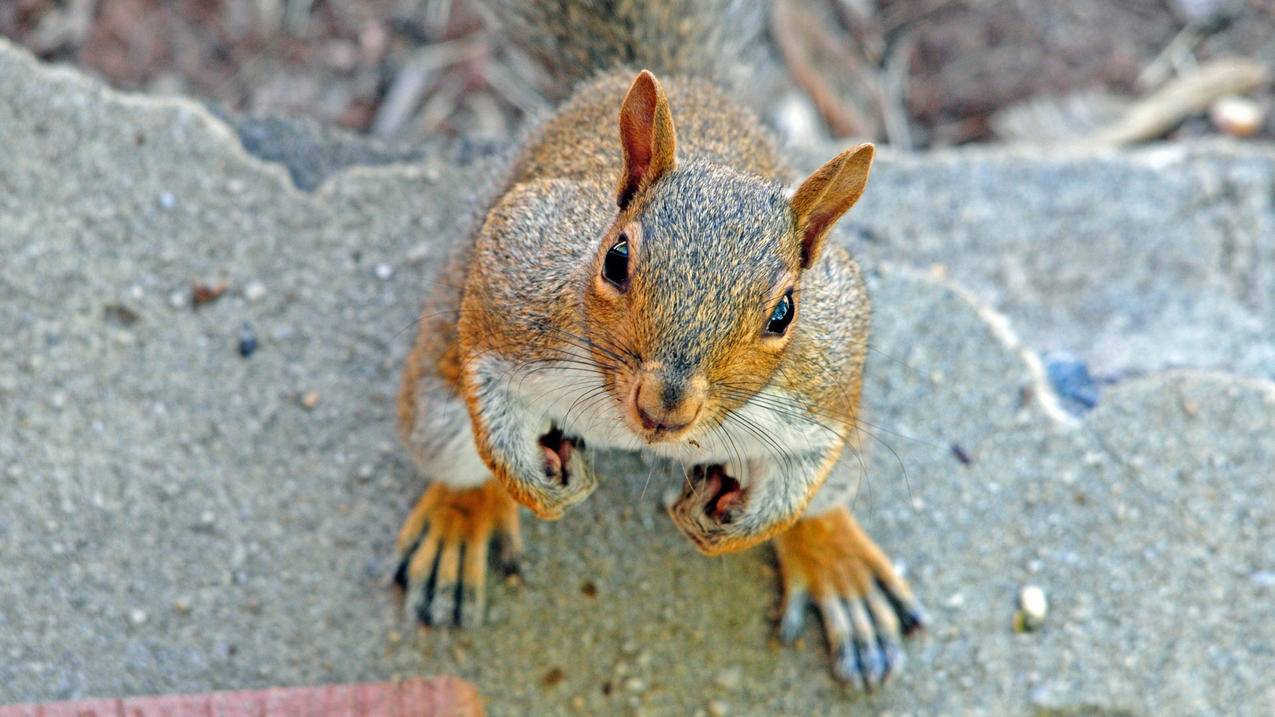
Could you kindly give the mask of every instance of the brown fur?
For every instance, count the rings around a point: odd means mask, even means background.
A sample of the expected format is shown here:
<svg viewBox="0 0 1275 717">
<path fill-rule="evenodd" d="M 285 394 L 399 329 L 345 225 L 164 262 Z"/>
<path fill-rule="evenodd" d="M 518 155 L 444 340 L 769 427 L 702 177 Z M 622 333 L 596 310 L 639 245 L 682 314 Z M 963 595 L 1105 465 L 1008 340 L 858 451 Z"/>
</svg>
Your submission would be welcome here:
<svg viewBox="0 0 1275 717">
<path fill-rule="evenodd" d="M 481 594 L 485 587 L 487 547 L 494 532 L 499 531 L 513 541 L 512 551 L 519 551 L 519 519 L 516 503 L 498 482 L 493 480 L 476 489 L 454 489 L 443 483 L 433 483 L 419 499 L 401 528 L 396 543 L 399 552 L 405 554 L 413 550 L 408 567 L 408 578 L 415 582 L 424 581 L 437 558 L 439 575 L 465 580 L 465 584 Z M 465 564 L 460 563 L 460 549 L 464 545 Z"/>
<path fill-rule="evenodd" d="M 884 553 L 865 533 L 847 509 L 839 508 L 817 517 L 801 519 L 790 529 L 776 537 L 774 542 L 784 584 L 788 586 L 799 584 L 805 587 L 816 602 L 829 596 L 864 597 L 872 589 L 874 579 L 882 579 L 910 598 L 911 593 Z"/>
</svg>

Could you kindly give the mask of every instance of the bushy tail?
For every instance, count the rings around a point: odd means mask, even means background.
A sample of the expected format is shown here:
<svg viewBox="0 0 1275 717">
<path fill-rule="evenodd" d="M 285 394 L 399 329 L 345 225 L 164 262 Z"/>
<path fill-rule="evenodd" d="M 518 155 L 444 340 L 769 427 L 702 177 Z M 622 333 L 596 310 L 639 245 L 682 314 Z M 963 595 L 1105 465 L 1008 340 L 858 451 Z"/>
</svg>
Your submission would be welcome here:
<svg viewBox="0 0 1275 717">
<path fill-rule="evenodd" d="M 508 42 L 542 65 L 556 83 L 555 91 L 563 95 L 576 83 L 606 69 L 618 66 L 650 69 L 658 74 L 693 75 L 733 87 L 747 74 L 748 57 L 763 26 L 769 3 L 764 0 L 485 0 Z"/>
</svg>

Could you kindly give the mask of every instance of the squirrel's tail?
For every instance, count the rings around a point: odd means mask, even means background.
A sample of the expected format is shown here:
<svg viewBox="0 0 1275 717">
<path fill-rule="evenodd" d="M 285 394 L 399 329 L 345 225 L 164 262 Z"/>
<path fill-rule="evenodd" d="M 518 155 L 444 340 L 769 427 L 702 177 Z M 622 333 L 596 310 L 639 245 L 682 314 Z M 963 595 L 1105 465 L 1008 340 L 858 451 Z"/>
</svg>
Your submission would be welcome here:
<svg viewBox="0 0 1275 717">
<path fill-rule="evenodd" d="M 486 0 L 508 42 L 542 65 L 556 83 L 556 91 L 565 93 L 578 82 L 604 70 L 619 66 L 650 69 L 658 74 L 691 75 L 709 79 L 724 85 L 735 85 L 749 63 L 745 60 L 763 26 L 769 3 L 764 0 Z"/>
</svg>

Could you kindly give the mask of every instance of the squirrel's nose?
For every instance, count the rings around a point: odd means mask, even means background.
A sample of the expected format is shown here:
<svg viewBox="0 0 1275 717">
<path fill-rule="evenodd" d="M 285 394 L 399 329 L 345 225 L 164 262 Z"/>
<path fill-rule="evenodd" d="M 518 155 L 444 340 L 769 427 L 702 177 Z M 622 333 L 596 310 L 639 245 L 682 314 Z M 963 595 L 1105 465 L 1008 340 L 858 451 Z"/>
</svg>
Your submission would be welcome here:
<svg viewBox="0 0 1275 717">
<path fill-rule="evenodd" d="M 646 371 L 639 376 L 633 399 L 633 409 L 639 422 L 644 429 L 658 435 L 667 435 L 679 433 L 691 425 L 698 417 L 704 401 L 704 380 L 697 377 L 687 381 L 674 381 L 665 379 L 656 372 Z"/>
</svg>

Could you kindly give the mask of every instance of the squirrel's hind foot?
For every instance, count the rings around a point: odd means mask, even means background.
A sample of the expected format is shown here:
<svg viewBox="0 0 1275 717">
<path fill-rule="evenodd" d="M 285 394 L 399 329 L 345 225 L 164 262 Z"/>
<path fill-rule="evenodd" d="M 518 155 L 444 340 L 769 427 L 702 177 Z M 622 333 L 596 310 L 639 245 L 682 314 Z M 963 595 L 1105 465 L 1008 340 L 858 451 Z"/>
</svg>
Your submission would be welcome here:
<svg viewBox="0 0 1275 717">
<path fill-rule="evenodd" d="M 846 508 L 838 508 L 822 516 L 804 519 L 774 540 L 782 576 L 783 604 L 779 626 L 780 639 L 787 644 L 796 640 L 803 631 L 806 607 L 813 604 L 818 609 L 828 642 L 833 674 L 840 681 L 870 690 L 883 684 L 903 667 L 902 637 L 924 628 L 926 617 L 908 586 L 884 554 L 862 530 Z"/>
<path fill-rule="evenodd" d="M 402 527 L 397 542 L 399 562 L 393 581 L 404 590 L 406 608 L 414 619 L 431 626 L 481 625 L 485 608 L 488 553 L 493 534 L 502 538 L 498 564 L 506 574 L 516 574 L 521 553 L 521 537 L 516 503 L 496 480 L 490 480 L 478 488 L 455 488 L 442 483 L 433 483 L 420 498 Z"/>
</svg>

